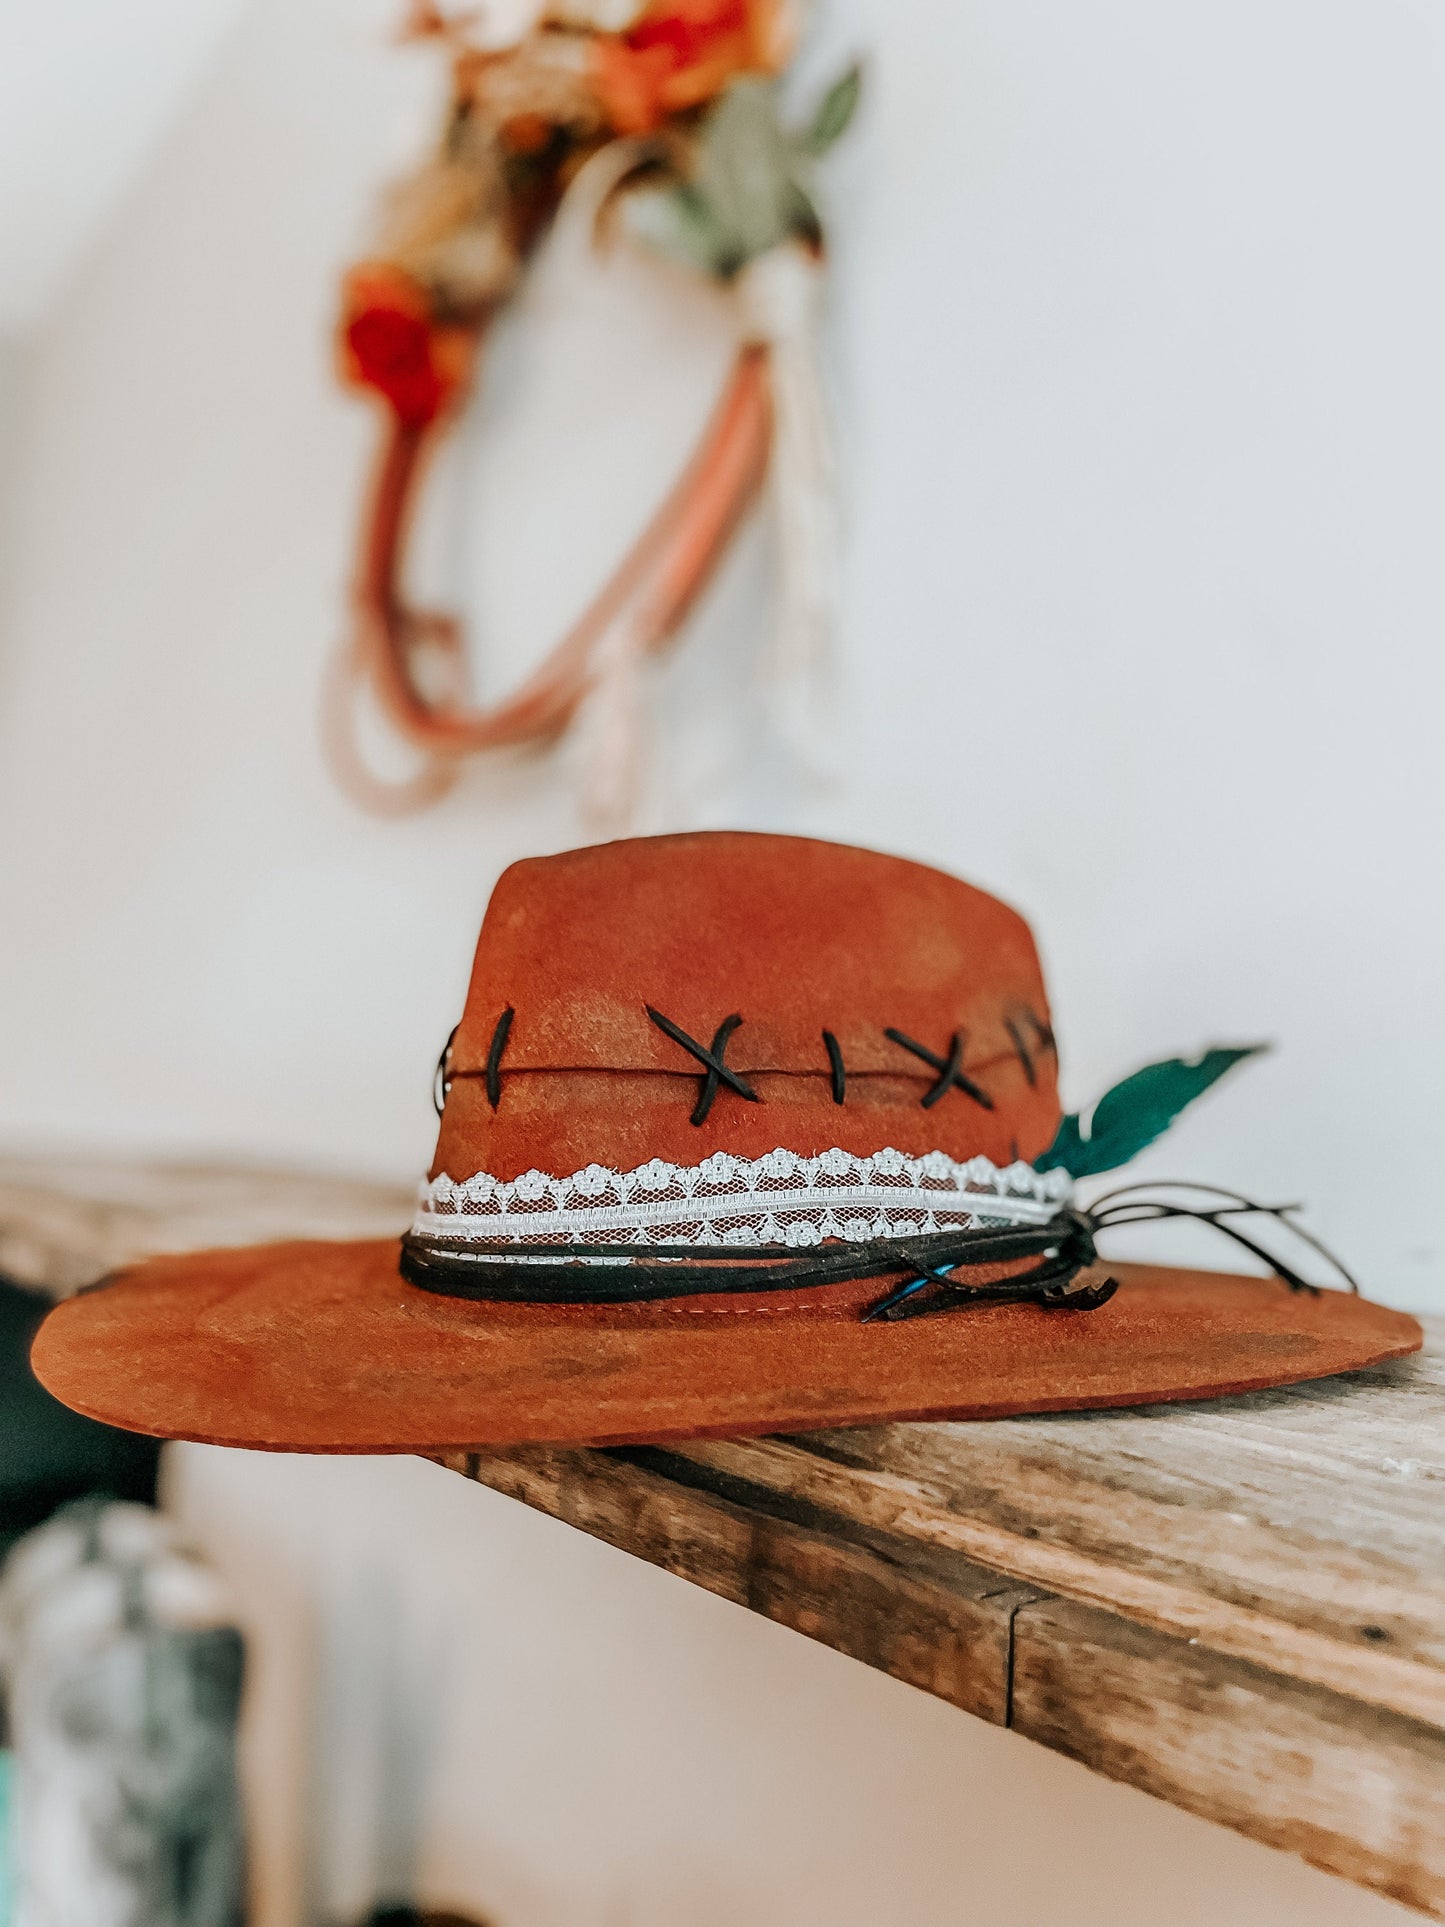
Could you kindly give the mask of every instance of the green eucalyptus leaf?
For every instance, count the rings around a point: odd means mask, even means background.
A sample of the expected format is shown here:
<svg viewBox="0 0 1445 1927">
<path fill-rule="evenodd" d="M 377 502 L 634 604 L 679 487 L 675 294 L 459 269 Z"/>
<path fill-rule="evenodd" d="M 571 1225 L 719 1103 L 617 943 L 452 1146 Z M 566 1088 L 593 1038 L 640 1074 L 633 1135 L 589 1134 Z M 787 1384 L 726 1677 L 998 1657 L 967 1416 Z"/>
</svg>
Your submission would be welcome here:
<svg viewBox="0 0 1445 1927">
<path fill-rule="evenodd" d="M 741 262 L 767 252 L 789 238 L 796 160 L 778 118 L 776 91 L 771 83 L 740 79 L 729 88 L 708 117 L 699 140 L 694 181 L 698 192 L 706 201 L 720 229 L 728 235 Z"/>
<path fill-rule="evenodd" d="M 735 259 L 735 243 L 717 222 L 709 205 L 690 182 L 671 187 L 635 190 L 624 203 L 626 224 L 635 238 L 655 251 L 709 274 L 730 273 Z"/>
<path fill-rule="evenodd" d="M 834 84 L 807 131 L 789 131 L 780 118 L 780 95 L 775 83 L 753 77 L 737 78 L 712 105 L 699 127 L 684 179 L 673 168 L 670 185 L 640 185 L 628 195 L 628 225 L 637 239 L 656 250 L 725 280 L 752 261 L 796 237 L 815 247 L 822 242 L 821 222 L 811 194 L 812 160 L 842 133 L 856 106 L 859 78 L 856 67 Z"/>
<path fill-rule="evenodd" d="M 862 67 L 855 63 L 834 84 L 825 95 L 806 137 L 807 149 L 814 154 L 822 154 L 845 132 L 853 118 L 859 101 L 862 81 Z"/>
<path fill-rule="evenodd" d="M 789 233 L 813 248 L 821 248 L 823 241 L 823 232 L 821 218 L 811 197 L 803 187 L 794 183 L 790 197 Z"/>
<path fill-rule="evenodd" d="M 1174 1058 L 1147 1066 L 1110 1089 L 1095 1105 L 1085 1133 L 1080 1114 L 1065 1116 L 1053 1143 L 1034 1165 L 1041 1172 L 1062 1168 L 1076 1178 L 1109 1172 L 1127 1163 L 1163 1133 L 1177 1116 L 1235 1065 L 1268 1047 L 1212 1047 L 1193 1059 Z"/>
</svg>

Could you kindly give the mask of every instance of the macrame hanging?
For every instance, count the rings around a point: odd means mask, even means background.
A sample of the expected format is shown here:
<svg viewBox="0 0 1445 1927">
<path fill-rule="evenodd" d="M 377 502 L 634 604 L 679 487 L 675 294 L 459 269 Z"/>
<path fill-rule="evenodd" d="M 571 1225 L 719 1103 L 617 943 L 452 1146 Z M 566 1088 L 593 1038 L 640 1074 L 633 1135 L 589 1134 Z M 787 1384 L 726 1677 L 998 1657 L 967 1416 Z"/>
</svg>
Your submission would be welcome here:
<svg viewBox="0 0 1445 1927">
<path fill-rule="evenodd" d="M 625 826 L 637 770 L 643 664 L 676 637 L 752 501 L 769 485 L 781 562 L 776 629 L 765 672 L 781 730 L 796 742 L 805 736 L 830 619 L 833 481 L 814 342 L 824 243 L 811 185 L 815 164 L 849 124 L 859 91 L 856 68 L 837 80 L 806 125 L 784 119 L 777 83 L 797 37 L 785 0 L 554 0 L 522 39 L 502 48 L 480 44 L 469 21 L 417 0 L 405 33 L 436 40 L 450 53 L 452 86 L 441 138 L 433 156 L 391 192 L 374 252 L 347 275 L 340 337 L 343 376 L 381 401 L 382 440 L 362 522 L 350 631 L 327 676 L 323 735 L 341 786 L 370 810 L 393 815 L 427 806 L 452 787 L 467 756 L 502 746 L 550 741 L 574 727 L 583 735 L 586 805 L 601 827 Z M 634 239 L 715 280 L 735 304 L 739 346 L 721 396 L 689 462 L 598 594 L 520 688 L 489 709 L 470 703 L 461 625 L 452 615 L 412 607 L 405 590 L 407 539 L 428 458 L 466 400 L 486 329 L 513 292 L 538 241 L 560 219 L 594 234 L 603 218 L 618 219 Z M 358 694 L 365 689 L 420 760 L 413 776 L 393 783 L 368 768 L 356 736 Z"/>
</svg>

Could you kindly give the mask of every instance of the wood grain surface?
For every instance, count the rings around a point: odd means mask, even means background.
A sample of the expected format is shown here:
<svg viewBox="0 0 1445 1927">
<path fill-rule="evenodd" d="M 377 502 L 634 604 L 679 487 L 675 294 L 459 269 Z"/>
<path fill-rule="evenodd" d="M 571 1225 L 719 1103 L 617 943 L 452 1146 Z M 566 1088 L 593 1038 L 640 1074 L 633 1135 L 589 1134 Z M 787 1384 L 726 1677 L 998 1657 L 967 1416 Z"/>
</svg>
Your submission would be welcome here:
<svg viewBox="0 0 1445 1927">
<path fill-rule="evenodd" d="M 1202 1405 L 954 1424 L 903 1424 L 799 1436 L 612 1451 L 538 1448 L 445 1455 L 439 1462 L 993 1723 L 1006 1725 L 1099 1771 L 1445 1919 L 1445 1320 L 1432 1320 L 1424 1354 L 1334 1379 Z M 291 1234 L 316 1222 L 329 1235 L 378 1235 L 406 1216 L 405 1191 L 281 1174 L 0 1161 L 0 1265 L 56 1295 L 146 1252 Z"/>
<path fill-rule="evenodd" d="M 129 1162 L 109 1157 L 0 1155 L 0 1273 L 56 1299 L 67 1297 L 123 1265 L 154 1255 L 263 1242 L 296 1236 L 364 1238 L 399 1235 L 415 1210 L 415 1188 L 354 1180 L 328 1173 L 280 1171 L 237 1165 Z"/>
</svg>

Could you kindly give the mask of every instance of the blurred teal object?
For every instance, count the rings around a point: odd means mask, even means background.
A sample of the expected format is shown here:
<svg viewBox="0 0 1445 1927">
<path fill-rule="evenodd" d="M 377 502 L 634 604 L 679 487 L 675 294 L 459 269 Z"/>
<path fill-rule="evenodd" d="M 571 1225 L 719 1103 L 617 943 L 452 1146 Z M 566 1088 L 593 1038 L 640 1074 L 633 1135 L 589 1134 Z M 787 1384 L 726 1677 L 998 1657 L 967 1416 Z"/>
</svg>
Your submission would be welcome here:
<svg viewBox="0 0 1445 1927">
<path fill-rule="evenodd" d="M 49 1299 L 0 1275 L 0 1559 L 20 1536 L 49 1517 L 62 1503 L 95 1493 L 152 1504 L 155 1498 L 159 1448 L 157 1441 L 120 1431 L 70 1411 L 39 1385 L 28 1364 L 31 1339 L 50 1306 Z"/>
<path fill-rule="evenodd" d="M 39 1385 L 29 1366 L 29 1349 L 34 1333 L 50 1306 L 47 1298 L 0 1275 L 0 1561 L 24 1534 L 45 1521 L 60 1507 L 78 1498 L 97 1494 L 149 1503 L 155 1499 L 159 1449 L 158 1442 L 116 1430 L 68 1410 Z M 15 1821 L 15 1758 L 8 1746 L 0 1750 L 0 1927 L 11 1927 L 16 1914 L 18 1851 Z"/>
</svg>

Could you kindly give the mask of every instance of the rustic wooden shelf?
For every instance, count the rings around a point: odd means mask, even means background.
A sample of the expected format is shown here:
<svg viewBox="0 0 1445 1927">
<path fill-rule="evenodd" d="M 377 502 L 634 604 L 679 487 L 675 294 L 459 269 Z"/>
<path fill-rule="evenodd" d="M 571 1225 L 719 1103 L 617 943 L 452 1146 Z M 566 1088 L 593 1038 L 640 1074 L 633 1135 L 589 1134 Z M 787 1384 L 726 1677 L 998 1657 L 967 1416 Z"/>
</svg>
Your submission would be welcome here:
<svg viewBox="0 0 1445 1927">
<path fill-rule="evenodd" d="M 1445 1919 L 1445 1320 L 1435 1320 L 1423 1356 L 1312 1385 L 1200 1405 L 955 1425 L 905 1424 L 787 1438 L 610 1451 L 539 1448 L 444 1455 L 438 1462 L 992 1722 L 1009 1726 L 1104 1773 Z M 241 1172 L 91 1166 L 81 1179 L 62 1166 L 0 1160 L 0 1267 L 43 1289 L 68 1290 L 147 1250 L 288 1234 L 322 1202 L 331 1234 L 372 1235 L 406 1216 L 404 1195 L 378 1187 Z"/>
</svg>

